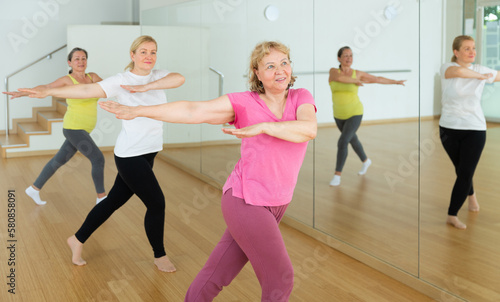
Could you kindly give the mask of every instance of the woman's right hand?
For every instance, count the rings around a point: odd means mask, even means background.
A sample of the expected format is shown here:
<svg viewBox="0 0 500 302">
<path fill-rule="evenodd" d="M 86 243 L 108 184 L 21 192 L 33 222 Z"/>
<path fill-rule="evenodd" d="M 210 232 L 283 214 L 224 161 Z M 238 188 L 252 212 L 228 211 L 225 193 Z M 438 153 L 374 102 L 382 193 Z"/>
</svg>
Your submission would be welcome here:
<svg viewBox="0 0 500 302">
<path fill-rule="evenodd" d="M 111 113 L 115 114 L 115 117 L 119 119 L 129 120 L 133 119 L 137 117 L 133 112 L 133 110 L 137 107 L 132 107 L 120 104 L 114 101 L 102 101 L 98 103 L 101 108 Z"/>
<path fill-rule="evenodd" d="M 11 97 L 11 99 L 20 98 L 18 97 L 28 96 L 28 94 L 23 92 L 16 91 L 13 91 L 9 92 L 2 92 L 3 94 L 10 95 Z"/>
</svg>

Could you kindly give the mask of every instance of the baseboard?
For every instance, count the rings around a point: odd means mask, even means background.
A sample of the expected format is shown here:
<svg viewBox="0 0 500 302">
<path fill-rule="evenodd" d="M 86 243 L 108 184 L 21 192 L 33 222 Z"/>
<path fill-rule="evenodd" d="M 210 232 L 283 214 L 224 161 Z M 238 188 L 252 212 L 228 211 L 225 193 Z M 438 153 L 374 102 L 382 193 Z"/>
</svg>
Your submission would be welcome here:
<svg viewBox="0 0 500 302">
<path fill-rule="evenodd" d="M 43 156 L 54 155 L 60 150 L 58 149 L 54 150 L 38 150 L 32 151 L 12 152 L 6 152 L 4 158 L 17 158 L 21 157 L 38 156 Z M 106 147 L 100 147 L 99 149 L 103 152 L 112 151 L 114 150 L 114 146 L 108 146 Z M 11 150 L 16 150 L 14 149 L 8 149 Z"/>
<path fill-rule="evenodd" d="M 440 115 L 434 115 L 430 116 L 417 117 L 401 118 L 391 119 L 369 120 L 363 120 L 361 124 L 364 125 L 380 125 L 384 124 L 403 123 L 413 122 L 426 121 L 435 120 L 440 118 Z M 318 128 L 334 127 L 338 127 L 337 126 L 335 122 L 330 122 L 326 123 L 320 123 L 318 124 Z"/>
</svg>

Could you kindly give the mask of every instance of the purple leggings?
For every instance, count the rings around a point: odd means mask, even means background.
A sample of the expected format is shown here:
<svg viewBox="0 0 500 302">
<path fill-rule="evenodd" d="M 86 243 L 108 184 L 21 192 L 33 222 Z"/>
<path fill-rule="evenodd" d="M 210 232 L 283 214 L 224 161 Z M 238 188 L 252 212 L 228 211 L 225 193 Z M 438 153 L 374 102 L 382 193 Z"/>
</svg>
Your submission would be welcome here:
<svg viewBox="0 0 500 302">
<path fill-rule="evenodd" d="M 262 302 L 283 302 L 288 300 L 293 287 L 293 268 L 278 226 L 288 205 L 270 207 L 247 205 L 243 199 L 232 196 L 232 189 L 229 189 L 222 197 L 221 204 L 223 215 L 227 225 L 227 229 L 207 261 L 190 286 L 185 298 L 185 302 L 200 302 L 211 301 L 217 296 L 224 286 L 228 286 L 249 260 L 262 288 Z"/>
</svg>

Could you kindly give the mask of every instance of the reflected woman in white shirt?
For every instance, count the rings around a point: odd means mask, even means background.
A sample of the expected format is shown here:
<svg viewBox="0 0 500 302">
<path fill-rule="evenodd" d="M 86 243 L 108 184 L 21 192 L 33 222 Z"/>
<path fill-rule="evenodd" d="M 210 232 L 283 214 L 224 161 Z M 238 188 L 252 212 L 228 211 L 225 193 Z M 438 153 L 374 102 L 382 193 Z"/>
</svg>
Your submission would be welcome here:
<svg viewBox="0 0 500 302">
<path fill-rule="evenodd" d="M 473 38 L 469 36 L 459 36 L 454 39 L 452 62 L 444 64 L 441 68 L 442 96 L 442 108 L 441 117 L 439 122 L 441 139 L 443 146 L 453 163 L 457 177 L 452 192 L 448 212 L 447 223 L 459 229 L 466 229 L 466 225 L 458 219 L 457 214 L 467 198 L 468 200 L 468 210 L 474 212 L 479 211 L 479 206 L 473 186 L 472 179 L 486 141 L 486 122 L 481 106 L 481 98 L 485 83 L 492 83 L 500 80 L 500 73 L 495 70 L 473 63 L 476 55 L 475 43 Z"/>
</svg>

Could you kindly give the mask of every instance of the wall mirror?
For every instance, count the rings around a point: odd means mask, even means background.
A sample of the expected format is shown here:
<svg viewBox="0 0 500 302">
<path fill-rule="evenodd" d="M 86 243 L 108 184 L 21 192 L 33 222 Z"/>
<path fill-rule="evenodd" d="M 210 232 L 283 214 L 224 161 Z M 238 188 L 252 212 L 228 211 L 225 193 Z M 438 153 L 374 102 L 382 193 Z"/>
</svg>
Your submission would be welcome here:
<svg viewBox="0 0 500 302">
<path fill-rule="evenodd" d="M 421 148 L 420 211 L 421 215 L 420 232 L 420 277 L 424 280 L 460 297 L 469 301 L 500 301 L 500 246 L 498 217 L 500 213 L 498 198 L 500 191 L 496 174 L 499 170 L 498 161 L 500 104 L 497 99 L 500 95 L 499 83 L 486 85 L 483 92 L 482 105 L 488 124 L 486 144 L 474 176 L 474 187 L 481 208 L 479 213 L 468 212 L 467 201 L 458 213 L 459 219 L 467 224 L 467 229 L 462 231 L 444 224 L 455 178 L 454 169 L 439 140 L 437 120 L 432 123 L 421 123 Z M 458 12 L 450 8 L 446 12 L 447 18 L 460 20 L 456 15 L 463 15 L 463 23 L 455 23 L 446 33 L 447 46 L 444 50 L 444 61 L 448 62 L 452 56 L 451 43 L 454 37 L 463 33 L 475 37 L 477 54 L 475 63 L 499 70 L 499 47 L 500 29 L 498 20 L 500 9 L 500 1 L 466 0 Z"/>
<path fill-rule="evenodd" d="M 315 204 L 314 227 L 334 237 L 414 275 L 418 275 L 418 199 L 419 67 L 418 63 L 419 51 L 419 3 L 412 1 L 403 1 L 391 8 L 396 12 L 389 19 L 385 15 L 387 1 L 364 1 L 363 10 L 357 9 L 359 2 L 342 3 L 343 10 L 335 10 L 331 1 L 315 1 L 315 98 L 317 102 L 320 125 L 315 147 Z M 353 69 L 364 71 L 376 76 L 407 81 L 406 86 L 394 85 L 366 84 L 359 88 L 359 97 L 364 106 L 363 121 L 356 134 L 372 164 L 365 175 L 357 175 L 363 164 L 349 144 L 347 158 L 342 173 L 340 186 L 328 186 L 336 168 L 337 148 L 340 132 L 333 119 L 332 96 L 328 82 L 328 72 L 331 67 L 338 68 L 337 50 L 346 45 L 351 47 L 353 52 Z M 358 18 L 346 17 L 344 11 L 357 11 Z M 394 41 L 405 41 L 405 43 L 394 43 Z"/>
<path fill-rule="evenodd" d="M 158 62 L 171 70 L 182 72 L 188 80 L 179 90 L 168 92 L 169 99 L 207 100 L 226 93 L 246 90 L 248 61 L 251 49 L 258 41 L 276 39 L 290 46 L 295 75 L 299 76 L 295 86 L 309 89 L 315 97 L 318 113 L 319 129 L 317 139 L 310 143 L 292 203 L 286 214 L 300 223 L 326 234 L 418 279 L 466 300 L 477 301 L 499 301 L 500 259 L 498 233 L 498 187 L 495 176 L 500 130 L 496 123 L 500 121 L 497 84 L 486 87 L 482 105 L 489 122 L 487 143 L 476 173 L 477 192 L 482 209 L 475 216 L 462 209 L 461 214 L 470 227 L 465 232 L 453 229 L 445 224 L 446 212 L 454 176 L 452 166 L 442 148 L 437 131 L 440 102 L 439 68 L 451 55 L 451 42 L 456 35 L 467 33 L 476 37 L 482 64 L 498 69 L 498 21 L 489 13 L 499 6 L 498 1 L 427 1 L 356 1 L 352 2 L 323 0 L 307 1 L 194 1 L 176 1 L 170 5 L 140 12 L 143 33 L 159 37 L 161 50 L 168 54 Z M 331 93 L 328 83 L 328 70 L 339 65 L 336 56 L 338 48 L 350 45 L 354 53 L 353 68 L 391 79 L 406 79 L 406 86 L 367 84 L 358 90 L 364 106 L 363 122 L 357 133 L 372 163 L 366 175 L 357 175 L 362 163 L 350 147 L 340 186 L 330 188 L 329 183 L 334 173 L 339 132 L 333 118 Z M 221 134 L 220 126 L 167 124 L 165 155 L 219 183 L 223 183 L 239 157 L 239 141 Z M 279 10 L 279 18 L 273 21 L 266 19 L 265 10 L 271 3 Z M 357 13 L 354 18 L 345 11 Z"/>
</svg>

